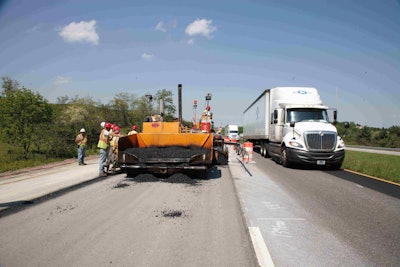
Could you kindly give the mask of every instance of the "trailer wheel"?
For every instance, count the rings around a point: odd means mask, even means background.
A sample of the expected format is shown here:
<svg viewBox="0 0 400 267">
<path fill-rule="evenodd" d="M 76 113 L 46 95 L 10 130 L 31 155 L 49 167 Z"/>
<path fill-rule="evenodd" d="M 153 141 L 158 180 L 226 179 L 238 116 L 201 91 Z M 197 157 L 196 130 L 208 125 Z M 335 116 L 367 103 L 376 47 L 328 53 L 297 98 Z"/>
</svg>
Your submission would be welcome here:
<svg viewBox="0 0 400 267">
<path fill-rule="evenodd" d="M 286 146 L 282 147 L 281 152 L 281 164 L 285 167 L 290 167 L 290 163 L 288 159 L 287 150 Z"/>
<path fill-rule="evenodd" d="M 266 150 L 263 143 L 261 143 L 260 148 L 260 153 L 262 157 L 265 157 L 266 151 Z"/>
<path fill-rule="evenodd" d="M 266 142 L 262 142 L 260 143 L 261 147 L 261 154 L 264 158 L 268 158 L 270 157 L 268 149 L 268 143 Z"/>
</svg>

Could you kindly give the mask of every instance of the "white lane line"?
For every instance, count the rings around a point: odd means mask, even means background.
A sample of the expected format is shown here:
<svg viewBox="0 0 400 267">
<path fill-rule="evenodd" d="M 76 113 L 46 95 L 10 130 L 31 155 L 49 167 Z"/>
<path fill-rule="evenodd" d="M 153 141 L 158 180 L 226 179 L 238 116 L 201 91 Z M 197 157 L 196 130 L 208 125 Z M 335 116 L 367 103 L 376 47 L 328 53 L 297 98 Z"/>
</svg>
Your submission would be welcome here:
<svg viewBox="0 0 400 267">
<path fill-rule="evenodd" d="M 257 227 L 249 227 L 249 231 L 253 245 L 259 265 L 259 266 L 264 267 L 273 267 L 275 266 L 272 260 L 271 256 L 265 243 L 259 228 Z"/>
</svg>

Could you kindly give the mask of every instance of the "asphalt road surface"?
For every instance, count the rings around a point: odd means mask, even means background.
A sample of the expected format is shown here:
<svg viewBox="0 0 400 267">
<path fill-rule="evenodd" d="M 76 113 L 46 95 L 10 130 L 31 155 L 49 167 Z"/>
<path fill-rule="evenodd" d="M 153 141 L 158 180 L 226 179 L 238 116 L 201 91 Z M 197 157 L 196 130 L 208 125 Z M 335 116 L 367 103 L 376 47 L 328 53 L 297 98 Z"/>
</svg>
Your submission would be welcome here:
<svg viewBox="0 0 400 267">
<path fill-rule="evenodd" d="M 257 266 L 256 260 L 243 218 L 232 180 L 227 167 L 211 169 L 208 180 L 194 181 L 188 177 L 178 174 L 160 181 L 153 176 L 140 175 L 132 179 L 128 178 L 123 174 L 119 174 L 48 200 L 20 211 L 0 218 L 0 266 L 222 266 Z"/>
<path fill-rule="evenodd" d="M 229 168 L 220 166 L 212 169 L 207 180 L 193 180 L 186 176 L 178 174 L 162 180 L 150 175 L 140 175 L 132 179 L 120 174 L 101 179 L 94 179 L 98 166 L 95 158 L 88 166 L 65 165 L 36 172 L 23 173 L 6 179 L 0 179 L 0 204 L 14 203 L 42 195 L 53 187 L 62 188 L 83 180 L 85 184 L 40 199 L 15 213 L 0 213 L 0 266 L 230 266 L 294 266 L 400 266 L 400 186 L 342 171 L 327 171 L 315 169 L 296 169 L 286 168 L 254 153 L 254 163 L 243 163 L 241 158 L 231 149 Z"/>
<path fill-rule="evenodd" d="M 336 171 L 328 171 L 313 169 L 295 169 L 285 168 L 270 159 L 263 158 L 255 152 L 254 157 L 255 163 L 242 164 L 237 160 L 232 160 L 230 168 L 250 227 L 256 227 L 260 229 L 275 266 L 400 266 L 400 187 L 340 170 Z"/>
</svg>

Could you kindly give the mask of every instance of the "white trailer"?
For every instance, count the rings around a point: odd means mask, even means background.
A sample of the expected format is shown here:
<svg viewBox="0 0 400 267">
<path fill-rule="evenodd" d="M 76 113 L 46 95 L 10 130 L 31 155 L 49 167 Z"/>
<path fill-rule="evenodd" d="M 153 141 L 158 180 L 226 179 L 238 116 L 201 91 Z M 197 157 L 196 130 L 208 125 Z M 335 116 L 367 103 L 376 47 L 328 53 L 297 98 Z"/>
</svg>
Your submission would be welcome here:
<svg viewBox="0 0 400 267">
<path fill-rule="evenodd" d="M 323 104 L 317 89 L 308 87 L 278 87 L 265 90 L 244 112 L 243 138 L 251 142 L 260 147 L 260 154 L 265 157 L 271 157 L 276 161 L 286 167 L 297 164 L 304 165 L 324 165 L 334 169 L 340 168 L 344 159 L 345 151 L 345 144 L 341 137 L 338 135 L 336 127 L 331 123 L 328 117 L 328 107 Z M 334 118 L 333 123 L 336 123 L 336 110 L 332 109 Z"/>
</svg>

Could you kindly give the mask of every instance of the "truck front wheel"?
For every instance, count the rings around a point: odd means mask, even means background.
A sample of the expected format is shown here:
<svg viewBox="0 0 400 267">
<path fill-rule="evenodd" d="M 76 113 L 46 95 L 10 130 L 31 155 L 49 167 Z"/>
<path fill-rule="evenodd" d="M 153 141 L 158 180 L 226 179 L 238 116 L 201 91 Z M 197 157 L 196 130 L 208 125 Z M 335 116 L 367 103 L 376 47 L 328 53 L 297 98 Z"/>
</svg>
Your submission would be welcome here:
<svg viewBox="0 0 400 267">
<path fill-rule="evenodd" d="M 284 146 L 283 148 L 282 146 L 281 153 L 281 162 L 282 166 L 286 167 L 290 167 L 290 164 L 288 158 L 287 152 L 287 148 Z"/>
</svg>

